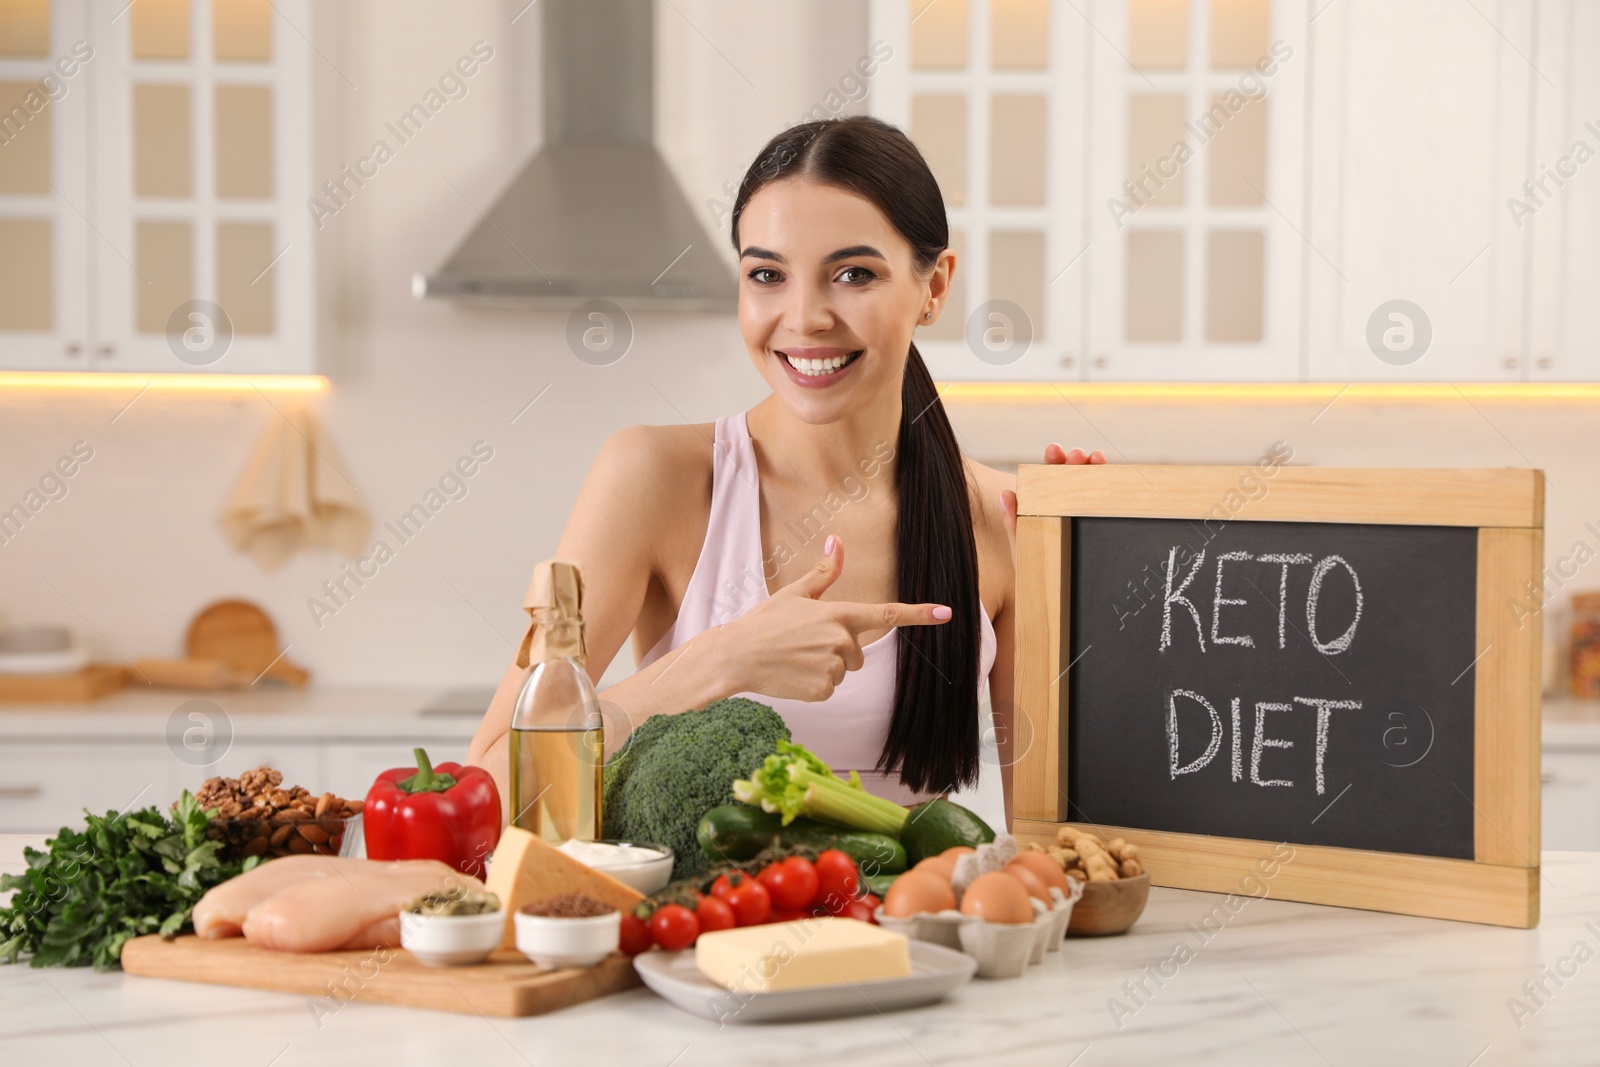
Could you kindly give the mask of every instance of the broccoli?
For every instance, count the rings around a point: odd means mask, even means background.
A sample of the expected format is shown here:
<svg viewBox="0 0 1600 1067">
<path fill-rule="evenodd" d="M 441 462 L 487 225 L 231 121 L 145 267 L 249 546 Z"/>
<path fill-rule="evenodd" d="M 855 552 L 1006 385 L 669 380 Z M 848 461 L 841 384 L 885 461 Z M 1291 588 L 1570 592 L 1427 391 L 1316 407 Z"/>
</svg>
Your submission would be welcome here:
<svg viewBox="0 0 1600 1067">
<path fill-rule="evenodd" d="M 636 728 L 604 769 L 602 793 L 603 837 L 670 846 L 675 856 L 673 879 L 689 878 L 706 869 L 707 861 L 695 837 L 699 820 L 708 809 L 734 801 L 732 782 L 745 777 L 792 734 L 782 719 L 771 707 L 748 699 L 730 697 L 687 712 L 652 716 Z"/>
</svg>

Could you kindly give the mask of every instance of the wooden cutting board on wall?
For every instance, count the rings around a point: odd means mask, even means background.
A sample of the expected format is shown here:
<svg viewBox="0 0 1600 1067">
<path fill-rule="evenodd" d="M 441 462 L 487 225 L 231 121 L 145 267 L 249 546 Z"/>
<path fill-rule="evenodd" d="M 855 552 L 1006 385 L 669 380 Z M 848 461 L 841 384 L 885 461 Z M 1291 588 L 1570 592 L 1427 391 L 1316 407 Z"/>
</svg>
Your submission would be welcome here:
<svg viewBox="0 0 1600 1067">
<path fill-rule="evenodd" d="M 321 998 L 330 1014 L 347 1001 L 390 1004 L 501 1017 L 536 1016 L 640 985 L 631 959 L 617 952 L 595 967 L 552 971 L 540 968 L 514 949 L 500 949 L 481 965 L 434 967 L 423 964 L 401 948 L 301 954 L 276 952 L 253 947 L 242 936 L 212 941 L 188 934 L 168 941 L 155 934 L 127 941 L 122 950 L 121 965 L 126 974 L 283 992 L 314 998 L 312 1011 Z"/>
</svg>

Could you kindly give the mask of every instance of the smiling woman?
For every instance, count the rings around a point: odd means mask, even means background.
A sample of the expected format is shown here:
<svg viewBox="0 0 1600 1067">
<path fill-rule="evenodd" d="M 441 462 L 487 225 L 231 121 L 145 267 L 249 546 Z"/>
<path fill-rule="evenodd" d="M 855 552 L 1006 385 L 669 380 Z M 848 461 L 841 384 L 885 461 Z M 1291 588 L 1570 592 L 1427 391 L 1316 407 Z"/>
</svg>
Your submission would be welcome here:
<svg viewBox="0 0 1600 1067">
<path fill-rule="evenodd" d="M 631 632 L 638 669 L 601 693 L 607 750 L 615 750 L 638 721 L 741 695 L 773 706 L 800 741 L 840 771 L 858 770 L 870 790 L 903 803 L 973 786 L 986 756 L 1000 773 L 1009 824 L 1015 500 L 1012 477 L 964 458 L 912 333 L 937 319 L 956 269 L 941 192 L 921 154 L 900 129 L 860 116 L 798 124 L 772 140 L 749 167 L 734 203 L 732 237 L 741 265 L 738 322 L 748 355 L 773 392 L 749 410 L 696 426 L 635 426 L 613 433 L 597 455 L 556 553 L 584 565 L 587 667 L 596 681 Z M 524 673 L 513 665 L 506 674 L 468 755 L 504 779 L 510 710 Z M 871 494 L 849 508 L 816 505 L 873 460 L 893 492 Z M 1045 462 L 1104 462 L 1104 457 L 1050 446 Z M 994 748 L 983 746 L 981 696 L 986 682 L 993 716 Z M 799 552 L 787 551 L 786 533 L 806 532 Z M 820 555 L 803 547 L 825 532 Z"/>
</svg>

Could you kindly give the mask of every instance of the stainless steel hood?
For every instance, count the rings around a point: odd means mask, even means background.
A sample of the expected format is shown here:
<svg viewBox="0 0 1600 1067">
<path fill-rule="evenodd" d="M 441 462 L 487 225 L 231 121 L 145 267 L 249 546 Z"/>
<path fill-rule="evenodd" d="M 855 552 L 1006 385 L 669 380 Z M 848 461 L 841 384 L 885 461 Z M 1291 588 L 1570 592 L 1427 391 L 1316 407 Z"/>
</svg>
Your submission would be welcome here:
<svg viewBox="0 0 1600 1067">
<path fill-rule="evenodd" d="M 544 144 L 437 271 L 414 278 L 414 295 L 568 310 L 589 299 L 605 298 L 631 310 L 734 311 L 738 296 L 733 273 L 715 251 L 716 236 L 691 206 L 653 142 L 653 0 L 537 0 L 543 19 Z"/>
</svg>

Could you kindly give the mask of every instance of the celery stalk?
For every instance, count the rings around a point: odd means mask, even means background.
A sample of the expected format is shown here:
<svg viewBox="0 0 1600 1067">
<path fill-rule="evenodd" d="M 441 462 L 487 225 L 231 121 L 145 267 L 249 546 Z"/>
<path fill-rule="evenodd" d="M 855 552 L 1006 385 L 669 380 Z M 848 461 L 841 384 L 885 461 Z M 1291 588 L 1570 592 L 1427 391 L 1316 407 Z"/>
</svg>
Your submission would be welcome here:
<svg viewBox="0 0 1600 1067">
<path fill-rule="evenodd" d="M 857 829 L 898 836 L 908 817 L 908 810 L 899 804 L 866 791 L 854 771 L 848 783 L 835 776 L 827 764 L 801 746 L 780 739 L 777 752 L 767 757 L 762 766 L 755 769 L 749 779 L 733 782 L 733 790 L 736 800 L 782 815 L 785 826 L 801 815 Z"/>
</svg>

